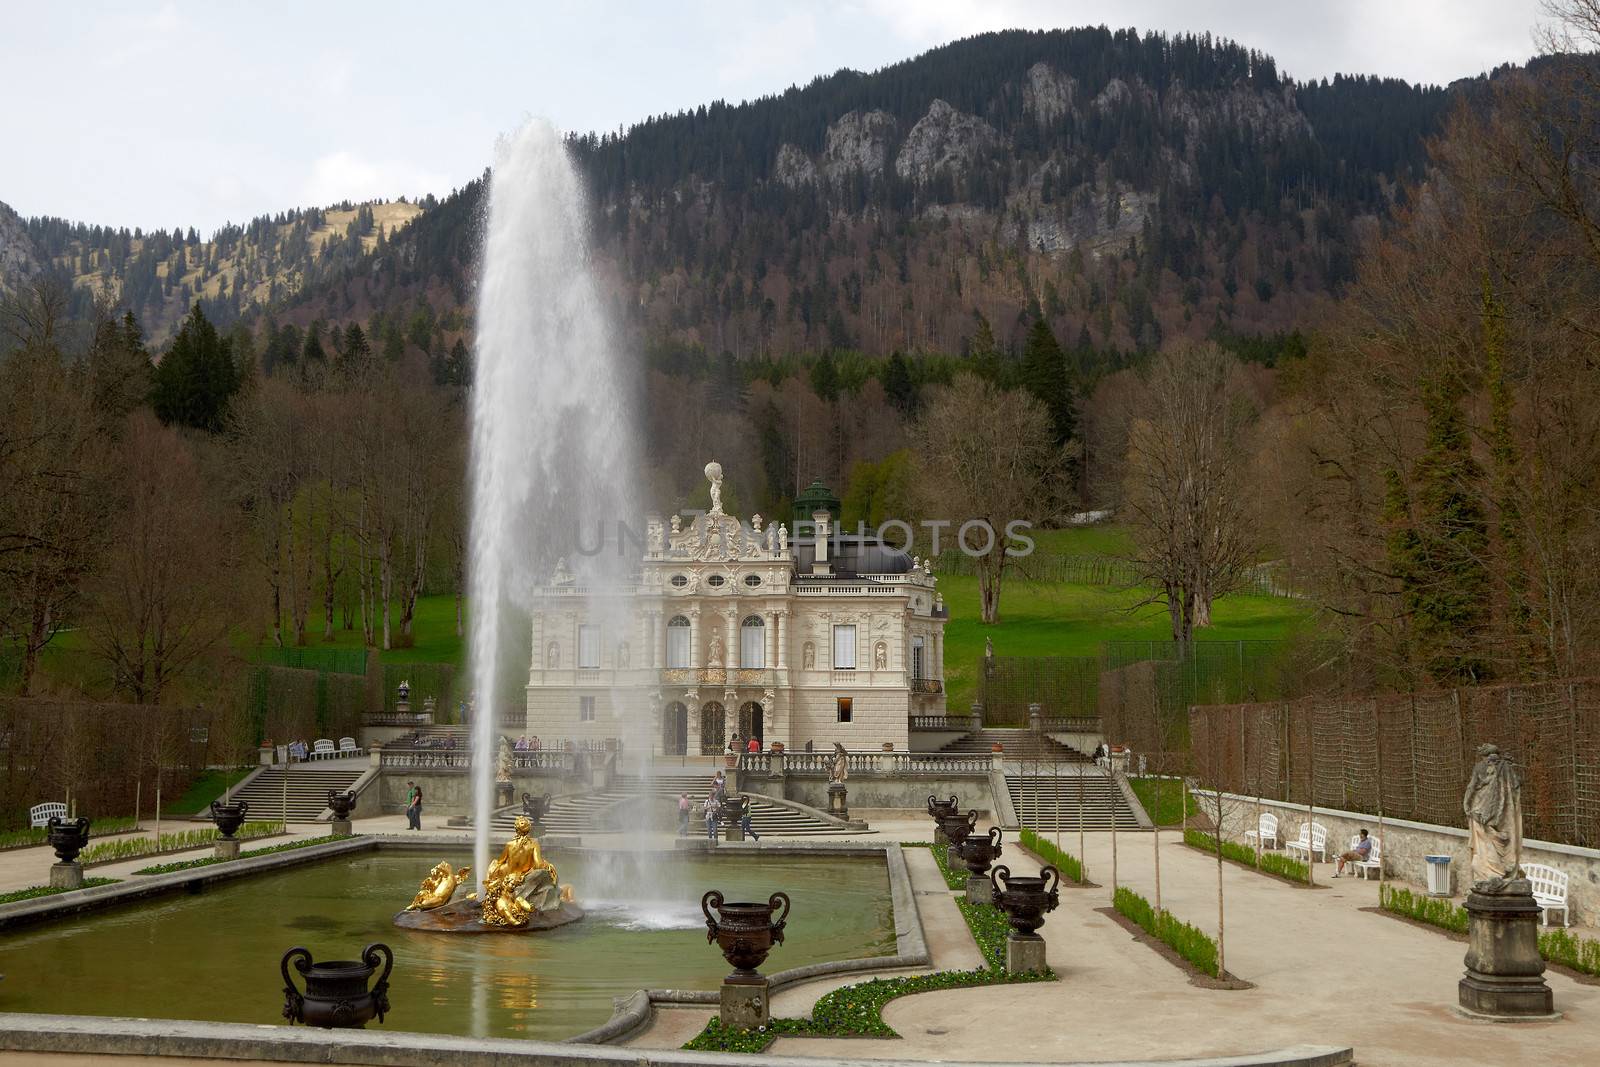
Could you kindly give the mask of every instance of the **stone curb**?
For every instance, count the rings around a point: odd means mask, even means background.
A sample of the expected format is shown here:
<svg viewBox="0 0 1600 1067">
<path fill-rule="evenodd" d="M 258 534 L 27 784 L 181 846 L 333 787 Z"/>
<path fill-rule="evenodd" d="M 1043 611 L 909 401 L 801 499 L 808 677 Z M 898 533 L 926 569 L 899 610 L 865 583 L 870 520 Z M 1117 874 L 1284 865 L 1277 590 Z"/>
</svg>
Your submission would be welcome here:
<svg viewBox="0 0 1600 1067">
<path fill-rule="evenodd" d="M 283 1063 L 332 1063 L 389 1067 L 428 1067 L 445 1062 L 457 1067 L 693 1067 L 749 1062 L 748 1055 L 626 1048 L 505 1039 L 487 1039 L 364 1030 L 315 1030 L 298 1027 L 11 1013 L 0 1015 L 0 1051 L 184 1057 L 224 1060 L 264 1060 Z M 1096 1061 L 1098 1067 L 1346 1067 L 1355 1061 L 1350 1047 L 1300 1045 L 1262 1053 L 1184 1060 Z M 927 1067 L 921 1060 L 861 1060 L 764 1056 L 760 1060 L 771 1067 Z M 1018 1062 L 985 1067 L 1044 1067 Z M 1073 1061 L 1051 1061 L 1054 1067 L 1073 1067 Z"/>
</svg>

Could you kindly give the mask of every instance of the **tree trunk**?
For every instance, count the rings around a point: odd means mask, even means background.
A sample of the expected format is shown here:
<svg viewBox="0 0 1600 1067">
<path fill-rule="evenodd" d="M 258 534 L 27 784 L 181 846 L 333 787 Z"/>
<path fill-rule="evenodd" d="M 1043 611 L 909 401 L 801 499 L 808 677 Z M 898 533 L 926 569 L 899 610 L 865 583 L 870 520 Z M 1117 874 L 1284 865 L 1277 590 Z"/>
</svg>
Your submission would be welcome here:
<svg viewBox="0 0 1600 1067">
<path fill-rule="evenodd" d="M 391 544 L 389 537 L 385 537 L 380 541 L 379 562 L 380 573 L 379 582 L 382 605 L 382 650 L 390 650 L 392 646 L 391 602 L 393 581 Z"/>
<path fill-rule="evenodd" d="M 1000 600 L 1001 585 L 1003 565 L 989 557 L 979 560 L 978 570 L 980 590 L 981 621 L 986 624 L 992 624 L 998 621 L 998 607 Z"/>
</svg>

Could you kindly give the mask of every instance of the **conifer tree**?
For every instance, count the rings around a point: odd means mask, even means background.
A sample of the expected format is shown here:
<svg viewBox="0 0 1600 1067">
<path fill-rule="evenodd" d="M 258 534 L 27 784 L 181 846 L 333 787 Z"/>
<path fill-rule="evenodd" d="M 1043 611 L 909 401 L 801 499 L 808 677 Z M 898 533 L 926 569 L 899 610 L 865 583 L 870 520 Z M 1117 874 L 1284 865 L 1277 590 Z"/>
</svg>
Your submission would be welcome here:
<svg viewBox="0 0 1600 1067">
<path fill-rule="evenodd" d="M 228 340 L 221 337 L 196 302 L 154 373 L 151 400 L 155 413 L 166 424 L 175 424 L 213 433 L 221 431 L 229 401 L 239 388 L 240 378 Z"/>
<path fill-rule="evenodd" d="M 1046 320 L 1042 317 L 1035 319 L 1029 333 L 1024 355 L 1022 374 L 1024 387 L 1044 404 L 1049 413 L 1056 444 L 1063 445 L 1071 438 L 1074 429 L 1073 392 L 1064 354 Z"/>
<path fill-rule="evenodd" d="M 883 387 L 888 400 L 904 417 L 914 417 L 919 404 L 919 390 L 911 375 L 909 364 L 899 350 L 894 350 L 886 364 L 883 375 Z"/>
</svg>

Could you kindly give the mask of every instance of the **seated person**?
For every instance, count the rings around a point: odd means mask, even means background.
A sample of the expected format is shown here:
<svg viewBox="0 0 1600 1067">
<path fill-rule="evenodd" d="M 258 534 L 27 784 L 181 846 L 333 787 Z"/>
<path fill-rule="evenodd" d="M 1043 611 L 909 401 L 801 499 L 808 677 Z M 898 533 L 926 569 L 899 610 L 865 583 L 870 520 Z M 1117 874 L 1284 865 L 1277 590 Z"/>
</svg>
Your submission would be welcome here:
<svg viewBox="0 0 1600 1067">
<path fill-rule="evenodd" d="M 1359 830 L 1359 838 L 1351 850 L 1341 853 L 1337 858 L 1337 868 L 1333 877 L 1341 877 L 1346 862 L 1365 862 L 1370 856 L 1373 843 L 1369 837 L 1366 829 Z"/>
</svg>

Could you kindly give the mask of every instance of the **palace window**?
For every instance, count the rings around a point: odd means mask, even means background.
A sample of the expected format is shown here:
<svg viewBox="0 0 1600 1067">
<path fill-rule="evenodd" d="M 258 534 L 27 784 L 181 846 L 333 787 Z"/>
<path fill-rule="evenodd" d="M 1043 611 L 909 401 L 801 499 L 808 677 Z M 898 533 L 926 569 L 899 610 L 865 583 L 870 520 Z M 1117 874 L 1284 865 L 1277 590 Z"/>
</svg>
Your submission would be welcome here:
<svg viewBox="0 0 1600 1067">
<path fill-rule="evenodd" d="M 839 723 L 852 723 L 852 697 L 839 697 L 836 699 L 837 717 Z"/>
<path fill-rule="evenodd" d="M 577 666 L 581 669 L 598 669 L 600 665 L 600 629 L 599 625 L 585 624 L 578 627 L 578 652 Z"/>
<path fill-rule="evenodd" d="M 708 585 L 714 588 L 718 588 L 725 584 L 726 578 L 720 574 L 713 574 L 708 577 Z"/>
<path fill-rule="evenodd" d="M 856 625 L 834 625 L 833 630 L 833 657 L 832 668 L 838 670 L 852 670 L 856 668 Z"/>
<path fill-rule="evenodd" d="M 912 646 L 912 679 L 921 679 L 926 677 L 924 671 L 924 638 L 920 636 L 914 636 Z"/>
<path fill-rule="evenodd" d="M 760 575 L 751 573 L 744 576 L 743 581 L 746 586 L 751 588 L 758 587 L 762 584 L 762 579 Z"/>
<path fill-rule="evenodd" d="M 590 722 L 595 720 L 595 698 L 592 696 L 581 696 L 579 699 L 579 718 L 580 722 Z"/>
<path fill-rule="evenodd" d="M 670 579 L 670 584 L 677 588 L 685 587 L 688 583 L 688 579 L 686 575 L 679 574 L 673 575 Z"/>
<path fill-rule="evenodd" d="M 765 628 L 763 619 L 758 615 L 750 615 L 743 620 L 740 629 L 740 650 L 739 667 L 747 669 L 758 669 L 764 667 Z"/>
<path fill-rule="evenodd" d="M 690 624 L 688 619 L 682 616 L 675 616 L 667 623 L 667 668 L 686 668 L 690 666 Z"/>
</svg>

